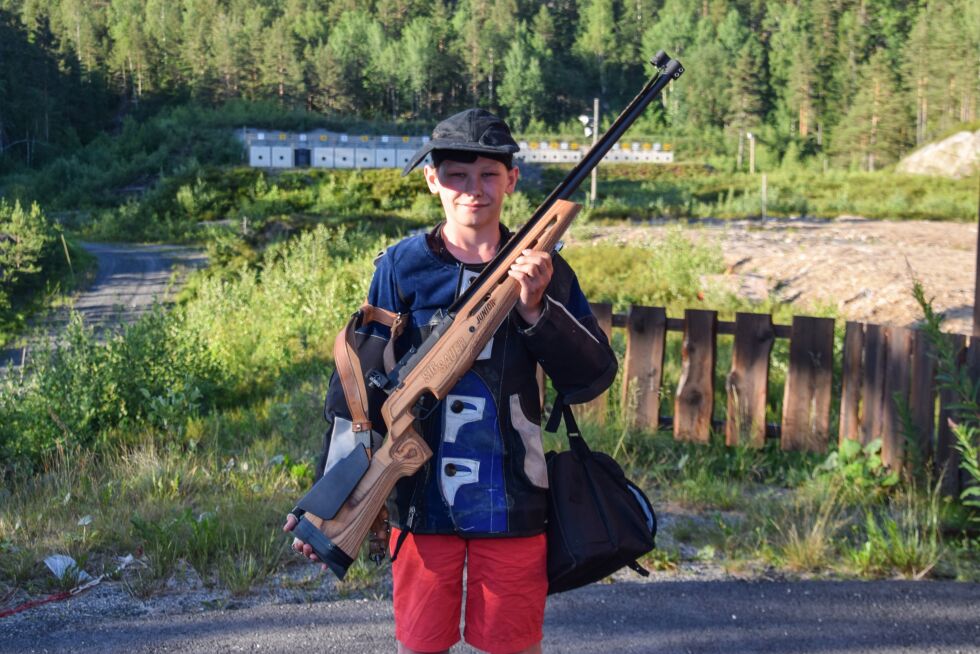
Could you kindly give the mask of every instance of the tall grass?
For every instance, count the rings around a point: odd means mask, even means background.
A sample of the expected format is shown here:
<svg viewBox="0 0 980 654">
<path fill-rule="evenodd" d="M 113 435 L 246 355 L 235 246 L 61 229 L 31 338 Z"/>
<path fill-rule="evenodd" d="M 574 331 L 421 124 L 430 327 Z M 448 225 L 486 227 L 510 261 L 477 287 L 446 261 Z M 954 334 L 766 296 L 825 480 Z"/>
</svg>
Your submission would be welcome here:
<svg viewBox="0 0 980 654">
<path fill-rule="evenodd" d="M 766 216 L 806 216 L 832 218 L 843 214 L 884 219 L 969 220 L 975 217 L 976 185 L 971 179 L 957 180 L 884 171 L 871 173 L 836 170 L 785 169 L 766 173 Z M 588 214 L 592 220 L 645 220 L 653 218 L 736 218 L 757 217 L 763 214 L 762 176 L 711 170 L 701 164 L 664 166 L 605 166 L 600 169 L 598 206 Z M 544 186 L 557 182 L 563 170 L 555 168 L 545 170 Z"/>
</svg>

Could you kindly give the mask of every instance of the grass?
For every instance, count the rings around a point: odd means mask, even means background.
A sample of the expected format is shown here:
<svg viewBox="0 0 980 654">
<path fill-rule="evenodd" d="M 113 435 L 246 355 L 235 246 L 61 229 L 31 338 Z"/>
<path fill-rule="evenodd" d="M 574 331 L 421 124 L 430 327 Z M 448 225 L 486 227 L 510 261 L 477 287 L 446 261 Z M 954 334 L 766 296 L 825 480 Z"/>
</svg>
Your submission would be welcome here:
<svg viewBox="0 0 980 654">
<path fill-rule="evenodd" d="M 761 449 L 725 447 L 722 435 L 714 434 L 710 444 L 702 446 L 676 442 L 669 433 L 628 432 L 624 434 L 584 421 L 584 433 L 593 448 L 608 452 L 617 451 L 630 476 L 646 487 L 662 517 L 671 516 L 657 538 L 664 551 L 645 559 L 656 570 L 672 570 L 686 562 L 711 561 L 734 573 L 778 571 L 791 575 L 860 578 L 923 578 L 980 579 L 980 561 L 970 549 L 969 532 L 949 531 L 957 523 L 959 507 L 940 497 L 936 482 L 895 484 L 874 465 L 877 449 L 874 445 L 841 457 L 833 446 L 830 453 L 787 456 L 771 441 Z M 562 448 L 564 436 L 548 435 L 545 449 Z M 855 493 L 857 461 L 863 459 L 864 480 Z"/>
<path fill-rule="evenodd" d="M 322 438 L 321 412 L 333 336 L 366 292 L 373 254 L 414 224 L 409 214 L 430 212 L 430 200 L 388 174 L 339 175 L 299 173 L 274 177 L 242 169 L 189 176 L 141 210 L 168 212 L 182 225 L 201 215 L 234 215 L 231 225 L 209 227 L 213 269 L 196 276 L 177 310 L 154 312 L 100 344 L 82 324 L 69 329 L 70 347 L 35 356 L 39 366 L 24 382 L 0 387 L 0 450 L 4 454 L 0 508 L 0 582 L 38 592 L 53 583 L 40 562 L 50 551 L 71 554 L 93 574 L 113 569 L 114 556 L 140 552 L 145 566 L 125 577 L 135 594 L 151 595 L 182 575 L 196 575 L 204 585 L 243 595 L 295 561 L 280 530 L 284 514 L 309 485 Z M 675 442 L 669 433 L 640 431 L 623 425 L 619 376 L 608 395 L 606 427 L 587 426 L 587 438 L 595 447 L 614 454 L 662 506 L 681 515 L 661 537 L 667 548 L 648 557 L 651 566 L 670 571 L 691 560 L 720 561 L 730 570 L 772 567 L 797 574 L 977 578 L 980 567 L 966 534 L 945 535 L 953 508 L 923 491 L 892 483 L 875 462 L 873 449 L 835 451 L 827 455 L 783 453 L 774 440 L 760 448 L 726 447 L 719 433 L 706 446 Z M 793 308 L 771 302 L 752 304 L 700 284 L 702 276 L 720 272 L 718 252 L 672 230 L 663 243 L 649 248 L 602 246 L 573 248 L 567 254 L 591 299 L 611 301 L 621 311 L 633 303 L 664 305 L 672 317 L 691 306 L 709 306 L 729 320 L 737 310 L 774 313 L 778 322 L 787 322 Z M 386 571 L 360 559 L 336 589 L 341 594 L 377 594 Z M 680 337 L 669 335 L 662 409 L 669 415 L 680 364 Z M 774 349 L 768 412 L 779 417 L 787 351 L 781 341 Z M 715 418 L 724 416 L 724 376 L 731 359 L 731 337 L 721 337 L 718 343 Z M 517 199 L 511 221 L 533 201 L 534 189 Z M 348 207 L 315 219 L 310 215 L 348 202 Z M 351 226 L 365 215 L 380 217 L 369 226 Z M 237 189 L 222 195 L 221 182 L 233 178 Z M 625 341 L 617 332 L 613 347 L 622 356 Z M 545 447 L 561 447 L 563 437 L 549 436 Z M 238 218 L 248 215 L 250 228 L 238 230 Z"/>
<path fill-rule="evenodd" d="M 960 180 L 903 174 L 888 170 L 874 173 L 798 168 L 766 172 L 766 216 L 803 216 L 833 218 L 842 215 L 856 215 L 868 218 L 902 220 L 911 219 L 965 221 L 975 218 L 976 183 L 970 178 Z M 600 169 L 598 205 L 585 214 L 593 221 L 647 220 L 653 218 L 744 218 L 762 216 L 762 174 L 732 173 L 713 170 L 697 164 L 678 164 L 669 166 L 605 166 Z M 542 185 L 548 188 L 559 180 L 564 171 L 556 167 L 546 169 Z"/>
<path fill-rule="evenodd" d="M 311 399 L 311 383 L 286 389 L 233 415 L 216 414 L 203 419 L 192 431 L 201 439 L 191 447 L 185 444 L 160 445 L 160 434 L 145 433 L 143 442 L 96 455 L 84 450 L 66 451 L 46 461 L 43 473 L 10 480 L 5 489 L 6 500 L 0 510 L 0 540 L 4 553 L 0 567 L 4 582 L 29 589 L 44 588 L 46 575 L 36 564 L 48 552 L 63 552 L 86 564 L 90 574 L 110 570 L 114 556 L 141 552 L 145 565 L 135 583 L 145 595 L 159 590 L 184 562 L 196 571 L 206 585 L 226 588 L 235 593 L 243 593 L 282 567 L 290 551 L 287 538 L 278 531 L 286 511 L 311 482 L 311 466 L 293 462 L 310 460 L 322 437 L 317 429 L 283 431 L 280 423 L 315 425 L 321 407 Z M 245 440 L 239 430 L 244 422 L 258 429 Z"/>
</svg>

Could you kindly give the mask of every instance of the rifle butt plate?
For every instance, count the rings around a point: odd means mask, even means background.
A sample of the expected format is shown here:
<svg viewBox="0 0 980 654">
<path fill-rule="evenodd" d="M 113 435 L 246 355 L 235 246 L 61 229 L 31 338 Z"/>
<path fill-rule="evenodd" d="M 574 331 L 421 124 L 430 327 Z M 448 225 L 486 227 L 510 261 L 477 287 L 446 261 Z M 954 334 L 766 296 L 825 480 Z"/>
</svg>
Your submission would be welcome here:
<svg viewBox="0 0 980 654">
<path fill-rule="evenodd" d="M 305 517 L 300 519 L 293 532 L 296 537 L 310 545 L 320 560 L 332 570 L 339 580 L 343 579 L 349 567 L 353 563 L 353 559 L 336 545 L 309 521 Z"/>
</svg>

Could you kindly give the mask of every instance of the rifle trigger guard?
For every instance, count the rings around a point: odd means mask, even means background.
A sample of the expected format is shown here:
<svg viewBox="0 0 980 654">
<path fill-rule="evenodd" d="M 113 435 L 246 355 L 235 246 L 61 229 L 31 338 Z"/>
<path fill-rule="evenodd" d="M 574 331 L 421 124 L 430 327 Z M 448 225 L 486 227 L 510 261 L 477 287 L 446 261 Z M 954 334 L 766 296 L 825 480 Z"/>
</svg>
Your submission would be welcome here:
<svg viewBox="0 0 980 654">
<path fill-rule="evenodd" d="M 428 393 L 424 393 L 412 408 L 412 413 L 417 420 L 423 421 L 429 418 L 439 406 L 440 402 Z"/>
</svg>

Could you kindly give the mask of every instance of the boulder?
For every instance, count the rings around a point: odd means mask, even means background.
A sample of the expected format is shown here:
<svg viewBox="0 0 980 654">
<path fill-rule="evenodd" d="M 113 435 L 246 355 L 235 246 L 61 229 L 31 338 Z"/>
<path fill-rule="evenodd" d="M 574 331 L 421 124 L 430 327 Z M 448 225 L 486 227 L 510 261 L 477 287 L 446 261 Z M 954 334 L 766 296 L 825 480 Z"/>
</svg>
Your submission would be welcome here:
<svg viewBox="0 0 980 654">
<path fill-rule="evenodd" d="M 917 150 L 903 159 L 897 166 L 897 171 L 906 173 L 949 177 L 959 179 L 972 175 L 980 165 L 980 129 L 975 132 L 964 131 L 955 134 L 941 141 L 929 144 Z"/>
</svg>

